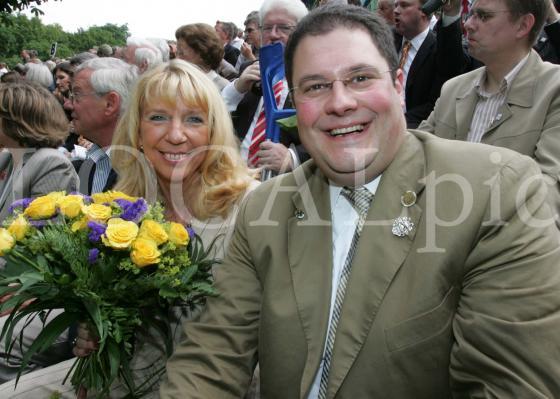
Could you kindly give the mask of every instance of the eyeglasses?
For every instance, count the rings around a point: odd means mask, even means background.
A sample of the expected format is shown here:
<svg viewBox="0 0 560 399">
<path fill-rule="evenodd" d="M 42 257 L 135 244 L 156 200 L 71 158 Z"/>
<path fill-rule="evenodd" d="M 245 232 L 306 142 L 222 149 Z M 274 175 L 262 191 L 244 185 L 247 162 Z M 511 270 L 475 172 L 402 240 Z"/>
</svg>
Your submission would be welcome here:
<svg viewBox="0 0 560 399">
<path fill-rule="evenodd" d="M 246 28 L 244 31 L 245 34 L 250 34 L 256 30 L 255 28 Z"/>
<path fill-rule="evenodd" d="M 504 12 L 511 12 L 508 10 L 491 10 L 493 11 L 488 10 L 488 11 L 476 8 L 472 8 L 467 14 L 467 20 L 471 18 L 472 18 L 479 21 L 484 23 L 485 22 L 493 18 L 496 14 Z"/>
<path fill-rule="evenodd" d="M 295 26 L 293 25 L 279 24 L 274 24 L 272 25 L 264 25 L 260 27 L 260 28 L 263 33 L 269 34 L 273 31 L 274 27 L 278 31 L 285 35 L 289 35 L 295 28 Z"/>
<path fill-rule="evenodd" d="M 292 88 L 290 92 L 294 95 L 298 102 L 302 103 L 316 101 L 325 99 L 332 91 L 334 82 L 339 81 L 349 90 L 354 93 L 364 92 L 368 90 L 378 81 L 382 79 L 382 74 L 393 71 L 394 70 L 380 71 L 375 67 L 365 67 L 347 73 L 340 78 L 331 80 L 326 80 L 319 78 L 313 78 L 306 81 L 299 86 Z"/>
<path fill-rule="evenodd" d="M 77 102 L 79 102 L 82 97 L 90 96 L 92 95 L 99 96 L 99 94 L 95 92 L 83 93 L 79 93 L 81 92 L 76 93 L 72 91 L 70 91 L 69 94 L 69 99 L 72 103 Z"/>
</svg>

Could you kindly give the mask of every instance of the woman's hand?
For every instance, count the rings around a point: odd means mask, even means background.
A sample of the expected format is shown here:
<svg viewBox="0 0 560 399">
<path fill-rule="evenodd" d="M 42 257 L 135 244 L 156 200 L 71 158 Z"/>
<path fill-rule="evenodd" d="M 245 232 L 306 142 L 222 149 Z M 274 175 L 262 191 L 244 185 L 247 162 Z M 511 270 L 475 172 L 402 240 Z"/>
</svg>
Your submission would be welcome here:
<svg viewBox="0 0 560 399">
<path fill-rule="evenodd" d="M 73 354 L 78 357 L 86 357 L 90 355 L 93 351 L 97 350 L 99 346 L 98 343 L 99 338 L 93 333 L 89 329 L 86 323 L 80 323 L 78 329 L 78 335 L 75 341 L 73 350 Z"/>
<path fill-rule="evenodd" d="M 15 295 L 15 293 L 9 293 L 2 296 L 0 296 L 0 304 L 1 304 L 7 301 Z M 22 309 L 26 307 L 30 304 L 36 299 L 32 298 L 24 302 L 20 305 L 19 309 Z M 1 312 L 0 313 L 0 317 L 6 316 L 10 314 L 13 310 L 13 308 L 9 308 L 11 309 L 6 309 Z M 20 284 L 15 283 L 11 283 L 10 286 L 17 286 Z"/>
</svg>

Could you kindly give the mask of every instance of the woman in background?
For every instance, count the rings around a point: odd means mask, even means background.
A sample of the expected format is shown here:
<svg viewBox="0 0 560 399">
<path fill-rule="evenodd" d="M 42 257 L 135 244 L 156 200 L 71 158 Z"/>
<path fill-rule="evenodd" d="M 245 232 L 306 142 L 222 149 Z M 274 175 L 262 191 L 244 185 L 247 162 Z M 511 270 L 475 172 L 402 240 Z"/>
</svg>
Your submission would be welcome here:
<svg viewBox="0 0 560 399">
<path fill-rule="evenodd" d="M 177 48 L 176 56 L 180 59 L 193 63 L 203 70 L 220 91 L 230 82 L 216 72 L 224 56 L 224 48 L 214 28 L 207 24 L 201 23 L 183 25 L 176 30 Z"/>
<path fill-rule="evenodd" d="M 13 201 L 23 198 L 40 196 L 53 191 L 76 191 L 78 187 L 78 177 L 71 163 L 56 148 L 62 144 L 67 135 L 68 123 L 61 105 L 47 89 L 31 83 L 23 82 L 0 84 L 0 146 L 3 150 L 0 154 L 0 165 L 5 165 L 1 172 L 0 221 L 9 215 L 8 209 Z"/>
<path fill-rule="evenodd" d="M 53 93 L 59 100 L 62 106 L 65 100 L 69 98 L 71 86 L 71 81 L 73 74 L 73 66 L 68 62 L 62 62 L 57 64 L 53 70 L 53 74 L 55 81 L 55 90 Z"/>
</svg>

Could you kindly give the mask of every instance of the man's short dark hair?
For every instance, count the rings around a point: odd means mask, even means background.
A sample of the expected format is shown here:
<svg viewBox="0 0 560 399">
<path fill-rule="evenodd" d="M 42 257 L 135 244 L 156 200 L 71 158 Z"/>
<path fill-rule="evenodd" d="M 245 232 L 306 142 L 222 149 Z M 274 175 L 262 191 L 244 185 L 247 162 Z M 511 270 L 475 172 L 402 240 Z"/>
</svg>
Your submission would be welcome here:
<svg viewBox="0 0 560 399">
<path fill-rule="evenodd" d="M 260 22 L 259 12 L 257 11 L 251 11 L 247 16 L 244 22 L 244 24 L 245 26 L 251 23 L 253 23 L 258 26 Z"/>
<path fill-rule="evenodd" d="M 534 25 L 528 35 L 529 43 L 531 46 L 535 43 L 540 32 L 544 25 L 548 11 L 548 6 L 546 0 L 503 0 L 510 13 L 513 20 L 517 20 L 520 17 L 527 14 L 532 14 L 535 19 Z"/>
<path fill-rule="evenodd" d="M 391 75 L 394 80 L 398 65 L 398 60 L 394 42 L 394 37 L 390 29 L 384 20 L 376 14 L 362 7 L 346 5 L 337 5 L 335 4 L 318 7 L 312 11 L 300 21 L 288 41 L 285 51 L 285 66 L 286 76 L 289 86 L 293 87 L 292 81 L 293 69 L 293 60 L 295 51 L 302 39 L 308 36 L 317 36 L 326 34 L 340 27 L 352 29 L 362 29 L 369 33 L 373 41 L 380 53 L 386 61 L 392 71 Z"/>
<path fill-rule="evenodd" d="M 235 26 L 236 25 L 231 22 L 218 21 L 218 22 L 221 26 L 221 28 L 224 32 L 229 40 L 231 41 L 235 36 Z"/>
</svg>

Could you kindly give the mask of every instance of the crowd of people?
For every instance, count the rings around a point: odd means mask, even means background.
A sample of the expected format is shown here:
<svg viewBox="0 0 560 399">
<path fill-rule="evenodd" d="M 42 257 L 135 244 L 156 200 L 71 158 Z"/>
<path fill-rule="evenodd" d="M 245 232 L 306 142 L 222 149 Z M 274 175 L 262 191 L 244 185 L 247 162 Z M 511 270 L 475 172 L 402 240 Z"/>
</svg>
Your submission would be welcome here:
<svg viewBox="0 0 560 399">
<path fill-rule="evenodd" d="M 351 5 L 345 0 L 324 1 L 310 12 L 302 0 L 264 0 L 259 10 L 248 12 L 242 33 L 230 22 L 184 24 L 176 29 L 175 40 L 129 37 L 124 48 L 104 46 L 55 63 L 41 62 L 35 50 L 22 50 L 22 65 L 10 71 L 0 63 L 0 220 L 9 220 L 13 200 L 61 191 L 91 194 L 113 189 L 161 203 L 169 220 L 191 226 L 224 262 L 213 270 L 217 295 L 195 312 L 179 307 L 173 320 L 174 354 L 167 360 L 164 345 L 148 333 L 137 337 L 133 358 L 133 380 L 140 385 L 152 379 L 147 397 L 180 398 L 438 398 L 442 397 L 560 398 L 560 193 L 560 5 L 553 0 L 448 0 L 433 14 L 423 9 L 431 0 L 380 0 Z M 98 347 L 97 338 L 86 324 L 67 330 L 47 352 L 33 358 L 16 385 L 14 380 L 26 350 L 43 327 L 39 319 L 13 331 L 21 336 L 9 350 L 0 342 L 0 398 L 93 397 L 97 394 L 62 384 L 75 358 L 93 355 Z M 285 75 L 264 83 L 259 57 L 262 47 L 282 43 Z M 295 109 L 295 116 L 284 120 L 278 140 L 269 140 L 267 100 L 280 109 Z M 111 398 L 127 394 L 123 381 L 112 388 Z"/>
</svg>

